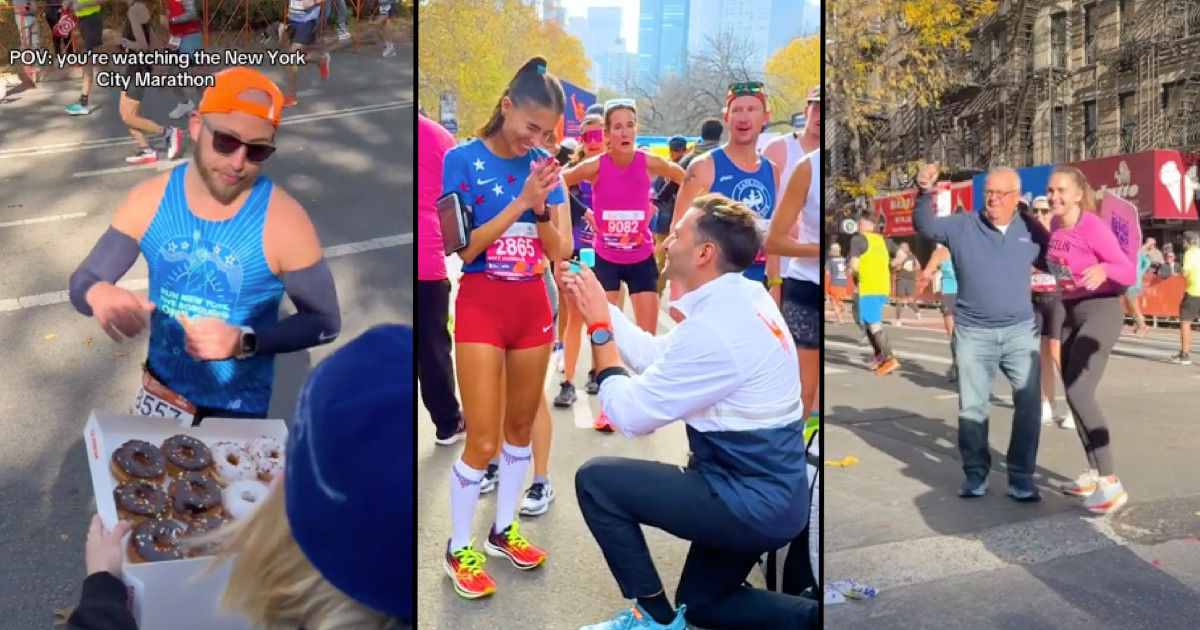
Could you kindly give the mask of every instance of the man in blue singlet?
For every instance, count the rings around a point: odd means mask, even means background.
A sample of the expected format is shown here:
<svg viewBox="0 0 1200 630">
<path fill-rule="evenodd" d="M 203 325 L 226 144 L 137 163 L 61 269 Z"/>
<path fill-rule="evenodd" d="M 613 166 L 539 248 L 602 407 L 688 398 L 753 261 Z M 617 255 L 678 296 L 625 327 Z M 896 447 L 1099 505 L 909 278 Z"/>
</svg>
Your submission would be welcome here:
<svg viewBox="0 0 1200 630">
<path fill-rule="evenodd" d="M 682 216 L 702 192 L 718 193 L 744 204 L 759 216 L 759 228 L 765 232 L 774 210 L 780 175 L 779 169 L 757 151 L 758 141 L 768 116 L 764 86 L 759 82 L 744 82 L 731 85 L 728 91 L 724 118 L 729 131 L 729 140 L 719 147 L 691 161 L 687 168 L 685 181 L 676 199 L 675 220 Z M 748 278 L 764 283 L 779 304 L 782 282 L 779 257 L 761 253 L 755 263 L 743 274 Z M 672 299 L 678 298 L 672 291 Z"/>
<path fill-rule="evenodd" d="M 340 313 L 334 282 L 310 218 L 296 200 L 259 173 L 263 163 L 273 154 L 284 96 L 272 81 L 249 67 L 218 72 L 188 124 L 196 148 L 193 161 L 138 184 L 115 212 L 112 225 L 70 279 L 70 301 L 80 313 L 95 318 L 110 337 L 119 342 L 150 328 L 148 357 L 132 413 L 169 418 L 196 425 L 206 417 L 266 418 L 272 391 L 275 355 L 302 350 L 334 340 L 341 329 Z M 149 273 L 149 298 L 116 286 L 141 255 L 145 257 Z M 298 312 L 280 321 L 277 309 L 285 292 Z"/>
</svg>

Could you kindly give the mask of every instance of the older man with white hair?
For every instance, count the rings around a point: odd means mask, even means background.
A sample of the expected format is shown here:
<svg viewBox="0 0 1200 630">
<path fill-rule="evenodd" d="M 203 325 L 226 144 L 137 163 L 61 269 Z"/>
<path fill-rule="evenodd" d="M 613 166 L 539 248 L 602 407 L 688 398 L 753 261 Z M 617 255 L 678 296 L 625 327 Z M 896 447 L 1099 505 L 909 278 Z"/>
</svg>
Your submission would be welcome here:
<svg viewBox="0 0 1200 630">
<path fill-rule="evenodd" d="M 984 210 L 939 217 L 934 213 L 932 193 L 940 172 L 937 163 L 924 166 L 918 176 L 919 194 L 912 217 L 917 233 L 949 248 L 958 282 L 954 329 L 955 349 L 959 372 L 959 448 L 966 477 L 958 492 L 964 498 L 984 496 L 992 463 L 988 440 L 989 400 L 997 372 L 1002 372 L 1012 385 L 1014 407 L 1013 426 L 1007 453 L 1008 495 L 1018 501 L 1037 501 L 1041 497 L 1033 480 L 1040 428 L 1039 342 L 1031 299 L 1031 267 L 1044 268 L 1049 235 L 1035 220 L 1016 211 L 1022 188 L 1018 173 L 1010 168 L 995 168 L 985 179 Z"/>
</svg>

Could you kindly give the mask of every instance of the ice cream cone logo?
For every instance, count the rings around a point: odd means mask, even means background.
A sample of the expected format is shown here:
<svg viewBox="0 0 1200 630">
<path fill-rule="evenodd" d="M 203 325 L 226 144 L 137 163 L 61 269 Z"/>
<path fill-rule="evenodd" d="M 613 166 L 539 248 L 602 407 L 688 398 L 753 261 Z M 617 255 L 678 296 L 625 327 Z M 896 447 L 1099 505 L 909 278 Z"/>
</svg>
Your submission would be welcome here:
<svg viewBox="0 0 1200 630">
<path fill-rule="evenodd" d="M 1191 208 L 1197 197 L 1197 193 L 1200 188 L 1200 177 L 1198 177 L 1198 168 L 1195 163 L 1188 168 L 1184 181 L 1184 194 L 1185 204 L 1181 210 L 1186 214 L 1190 214 Z"/>
<path fill-rule="evenodd" d="M 1159 179 L 1166 189 L 1176 207 L 1177 211 L 1182 214 L 1185 209 L 1183 202 L 1183 175 L 1180 171 L 1178 163 L 1174 159 L 1164 163 L 1160 168 Z"/>
<path fill-rule="evenodd" d="M 1119 165 L 1117 170 L 1114 175 L 1115 189 L 1113 192 L 1119 197 L 1129 199 L 1137 197 L 1139 188 L 1136 184 L 1132 182 L 1132 172 L 1126 161 L 1122 160 Z M 1104 186 L 1102 190 L 1107 189 Z"/>
</svg>

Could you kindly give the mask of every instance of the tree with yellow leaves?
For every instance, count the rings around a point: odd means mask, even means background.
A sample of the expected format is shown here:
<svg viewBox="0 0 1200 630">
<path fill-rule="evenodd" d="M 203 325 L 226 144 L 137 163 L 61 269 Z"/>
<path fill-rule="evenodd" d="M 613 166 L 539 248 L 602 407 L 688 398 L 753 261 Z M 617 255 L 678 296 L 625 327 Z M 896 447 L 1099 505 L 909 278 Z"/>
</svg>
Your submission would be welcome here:
<svg viewBox="0 0 1200 630">
<path fill-rule="evenodd" d="M 765 66 L 771 110 L 776 118 L 803 111 L 808 96 L 812 89 L 821 83 L 821 43 L 818 35 L 794 39 L 786 46 L 775 52 L 767 61 Z"/>
<path fill-rule="evenodd" d="M 578 39 L 565 33 L 557 23 L 540 20 L 533 9 L 520 0 L 429 0 L 422 2 L 417 16 L 420 40 L 417 50 L 419 78 L 418 94 L 429 115 L 436 119 L 440 94 L 447 91 L 456 95 L 459 136 L 467 137 L 487 120 L 516 69 L 531 57 L 540 56 L 549 60 L 549 72 L 586 90 L 591 84 L 587 76 L 591 66 Z"/>
</svg>

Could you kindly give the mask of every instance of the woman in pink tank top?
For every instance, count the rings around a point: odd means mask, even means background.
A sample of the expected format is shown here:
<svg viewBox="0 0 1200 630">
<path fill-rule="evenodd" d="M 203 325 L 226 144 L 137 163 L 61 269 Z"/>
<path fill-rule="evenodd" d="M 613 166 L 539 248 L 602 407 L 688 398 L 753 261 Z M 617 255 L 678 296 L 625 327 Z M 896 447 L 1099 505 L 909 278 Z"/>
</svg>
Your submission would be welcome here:
<svg viewBox="0 0 1200 630">
<path fill-rule="evenodd" d="M 605 153 L 587 160 L 562 174 L 568 188 L 589 181 L 592 186 L 592 215 L 595 225 L 596 274 L 607 293 L 610 302 L 621 308 L 620 291 L 622 282 L 627 286 L 638 326 L 652 334 L 656 334 L 659 305 L 657 288 L 658 270 L 654 258 L 654 242 L 650 227 L 652 208 L 650 201 L 651 182 L 654 177 L 664 177 L 681 184 L 685 173 L 677 164 L 636 148 L 637 132 L 636 106 L 633 100 L 612 100 L 605 104 L 604 123 L 608 147 Z"/>
</svg>

